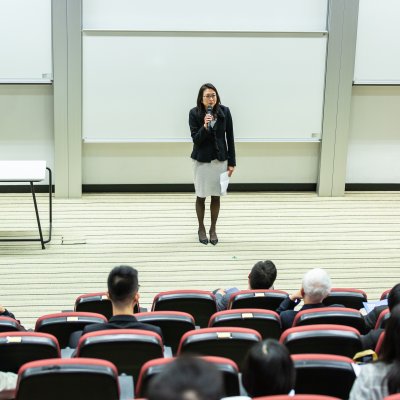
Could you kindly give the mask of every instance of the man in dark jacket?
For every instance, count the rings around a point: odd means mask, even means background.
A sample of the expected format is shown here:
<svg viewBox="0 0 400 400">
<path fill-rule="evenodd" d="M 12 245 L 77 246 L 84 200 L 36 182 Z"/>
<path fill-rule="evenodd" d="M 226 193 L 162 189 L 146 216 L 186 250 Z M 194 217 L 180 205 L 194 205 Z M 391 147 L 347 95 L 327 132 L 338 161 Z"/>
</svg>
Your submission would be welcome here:
<svg viewBox="0 0 400 400">
<path fill-rule="evenodd" d="M 134 317 L 133 309 L 138 302 L 140 296 L 138 292 L 139 287 L 138 280 L 138 273 L 136 269 L 126 265 L 121 265 L 112 269 L 108 277 L 108 295 L 112 303 L 113 309 L 113 315 L 107 323 L 91 324 L 86 326 L 81 334 L 85 334 L 91 332 L 113 329 L 138 329 L 151 331 L 157 333 L 162 337 L 162 333 L 160 328 L 153 325 L 140 322 Z M 80 335 L 76 333 L 72 334 L 70 342 L 71 347 L 76 347 Z"/>
<path fill-rule="evenodd" d="M 329 275 L 325 270 L 318 268 L 307 271 L 303 277 L 301 289 L 292 294 L 282 301 L 282 302 L 276 311 L 280 316 L 283 331 L 291 327 L 298 311 L 294 311 L 295 306 L 299 304 L 302 298 L 305 303 L 299 311 L 316 308 L 326 307 L 322 302 L 329 295 L 331 288 L 331 281 Z"/>
</svg>

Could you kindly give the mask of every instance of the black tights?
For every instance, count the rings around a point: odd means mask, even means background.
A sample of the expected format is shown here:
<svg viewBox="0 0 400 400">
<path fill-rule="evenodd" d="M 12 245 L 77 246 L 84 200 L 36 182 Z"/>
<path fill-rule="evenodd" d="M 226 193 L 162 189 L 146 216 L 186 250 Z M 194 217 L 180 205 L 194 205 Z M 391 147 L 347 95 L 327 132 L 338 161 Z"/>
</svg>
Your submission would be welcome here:
<svg viewBox="0 0 400 400">
<path fill-rule="evenodd" d="M 210 235 L 216 235 L 216 225 L 219 213 L 220 207 L 220 196 L 211 196 L 210 208 L 211 218 Z M 205 198 L 197 197 L 196 200 L 196 212 L 198 220 L 199 232 L 206 234 L 204 223 L 205 209 Z"/>
</svg>

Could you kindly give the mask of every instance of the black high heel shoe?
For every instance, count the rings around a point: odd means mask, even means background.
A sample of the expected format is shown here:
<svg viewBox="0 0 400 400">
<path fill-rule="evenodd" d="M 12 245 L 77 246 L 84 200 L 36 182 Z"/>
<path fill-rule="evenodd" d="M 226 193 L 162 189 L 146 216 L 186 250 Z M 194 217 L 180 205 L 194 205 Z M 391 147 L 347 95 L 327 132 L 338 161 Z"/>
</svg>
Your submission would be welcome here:
<svg viewBox="0 0 400 400">
<path fill-rule="evenodd" d="M 200 231 L 199 229 L 198 234 L 199 242 L 205 245 L 209 244 L 207 243 L 209 242 L 207 237 L 205 231 Z"/>
<path fill-rule="evenodd" d="M 210 236 L 210 243 L 215 246 L 218 242 L 218 238 L 216 232 L 212 233 L 211 232 L 211 231 L 209 232 Z"/>
</svg>

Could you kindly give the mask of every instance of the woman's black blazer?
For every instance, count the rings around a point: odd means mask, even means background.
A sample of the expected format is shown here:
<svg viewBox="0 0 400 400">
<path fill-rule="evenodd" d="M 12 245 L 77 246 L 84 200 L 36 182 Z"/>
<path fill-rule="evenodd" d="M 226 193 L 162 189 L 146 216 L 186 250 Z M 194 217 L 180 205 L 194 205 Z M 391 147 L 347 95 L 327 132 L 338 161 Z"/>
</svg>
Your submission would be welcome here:
<svg viewBox="0 0 400 400">
<path fill-rule="evenodd" d="M 201 162 L 209 162 L 215 159 L 222 161 L 228 160 L 228 166 L 236 166 L 235 153 L 235 149 L 232 118 L 228 107 L 222 105 L 218 105 L 214 115 L 218 119 L 213 128 L 209 127 L 208 129 L 204 129 L 204 118 L 207 111 L 203 110 L 199 111 L 197 107 L 190 110 L 189 115 L 189 124 L 191 132 L 191 136 L 194 144 L 191 158 Z"/>
</svg>

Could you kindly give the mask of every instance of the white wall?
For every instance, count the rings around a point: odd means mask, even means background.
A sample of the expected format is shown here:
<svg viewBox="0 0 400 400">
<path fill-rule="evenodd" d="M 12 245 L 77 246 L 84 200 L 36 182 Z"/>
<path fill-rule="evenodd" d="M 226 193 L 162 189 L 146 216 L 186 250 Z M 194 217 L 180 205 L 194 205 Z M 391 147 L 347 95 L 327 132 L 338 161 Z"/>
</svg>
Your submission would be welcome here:
<svg viewBox="0 0 400 400">
<path fill-rule="evenodd" d="M 354 86 L 352 96 L 352 105 L 350 121 L 350 133 L 348 154 L 346 183 L 400 183 L 400 86 Z"/>
<path fill-rule="evenodd" d="M 42 159 L 46 160 L 49 167 L 54 168 L 53 99 L 53 90 L 51 85 L 8 85 L 0 85 L 0 159 L 6 160 L 19 159 L 25 159 L 29 160 Z"/>
<path fill-rule="evenodd" d="M 126 144 L 84 144 L 83 151 L 83 184 L 185 184 L 193 182 L 192 173 L 192 163 L 190 156 L 192 145 L 188 143 L 130 143 Z M 319 143 L 236 143 L 237 167 L 232 183 L 315 183 L 317 179 L 319 148 Z"/>
</svg>

